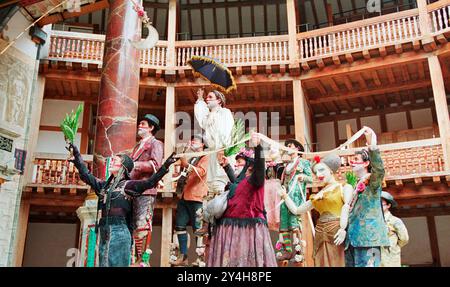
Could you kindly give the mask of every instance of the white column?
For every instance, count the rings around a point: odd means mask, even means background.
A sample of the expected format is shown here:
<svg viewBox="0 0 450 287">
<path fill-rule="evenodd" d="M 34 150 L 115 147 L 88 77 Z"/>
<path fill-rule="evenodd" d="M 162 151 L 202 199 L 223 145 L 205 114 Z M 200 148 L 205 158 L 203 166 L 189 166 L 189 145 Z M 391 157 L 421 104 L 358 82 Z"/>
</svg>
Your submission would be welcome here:
<svg viewBox="0 0 450 287">
<path fill-rule="evenodd" d="M 80 220 L 80 234 L 78 250 L 79 250 L 79 254 L 78 258 L 76 262 L 76 267 L 86 267 L 85 263 L 87 259 L 88 253 L 88 243 L 89 239 L 88 236 L 90 231 L 93 226 L 95 227 L 97 212 L 97 197 L 92 192 L 86 199 L 83 205 L 77 209 L 77 215 Z M 95 261 L 96 265 L 94 266 L 98 266 L 98 260 Z M 97 239 L 98 234 L 96 234 L 96 238 L 95 242 L 98 242 Z M 98 250 L 97 246 L 95 246 L 95 250 Z M 96 253 L 94 258 L 98 258 Z"/>
</svg>

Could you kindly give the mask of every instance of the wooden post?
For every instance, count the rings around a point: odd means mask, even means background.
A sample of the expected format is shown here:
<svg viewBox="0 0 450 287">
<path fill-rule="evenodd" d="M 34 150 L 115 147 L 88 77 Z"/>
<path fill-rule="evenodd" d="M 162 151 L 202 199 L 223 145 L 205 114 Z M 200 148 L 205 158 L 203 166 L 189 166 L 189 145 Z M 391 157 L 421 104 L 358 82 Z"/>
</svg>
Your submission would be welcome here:
<svg viewBox="0 0 450 287">
<path fill-rule="evenodd" d="M 433 264 L 434 267 L 440 267 L 441 265 L 440 254 L 438 242 L 438 238 L 436 230 L 435 217 L 433 216 L 427 216 L 427 221 L 429 236 L 431 251 L 432 252 Z"/>
<path fill-rule="evenodd" d="M 172 83 L 167 85 L 166 92 L 166 102 L 165 125 L 164 147 L 165 159 L 174 151 L 175 143 L 175 88 Z M 161 267 L 169 267 L 170 248 L 170 244 L 172 240 L 172 208 L 168 207 L 164 207 L 162 211 L 162 222 L 161 245 Z M 166 192 L 171 192 L 172 190 L 171 182 L 169 179 L 172 175 L 172 168 L 164 179 Z M 170 197 L 171 194 L 166 193 L 165 197 Z"/>
<path fill-rule="evenodd" d="M 352 129 L 350 124 L 346 124 L 346 132 L 347 140 L 351 138 L 352 136 Z M 349 147 L 351 148 L 355 147 L 354 146 L 353 142 Z"/>
<path fill-rule="evenodd" d="M 291 64 L 295 64 L 299 62 L 298 47 L 297 43 L 296 18 L 296 12 L 294 0 L 286 0 L 286 4 L 288 21 L 288 30 L 289 40 L 288 44 L 289 50 L 289 59 Z"/>
<path fill-rule="evenodd" d="M 16 250 L 15 263 L 15 267 L 22 267 L 24 253 L 26 240 L 27 231 L 29 214 L 30 208 L 30 200 L 28 196 L 23 197 L 20 205 L 20 209 L 17 230 Z"/>
<path fill-rule="evenodd" d="M 304 92 L 303 92 L 301 80 L 295 79 L 297 80 L 293 80 L 293 91 L 294 113 L 295 139 L 304 145 L 306 144 L 305 133 L 305 124 L 307 123 L 306 119 L 305 100 Z M 314 267 L 313 252 L 313 239 L 310 222 L 307 214 L 301 215 L 302 221 L 303 238 L 306 242 L 305 258 L 306 265 L 304 266 L 310 267 Z"/>
<path fill-rule="evenodd" d="M 170 267 L 169 261 L 170 257 L 170 244 L 172 241 L 172 208 L 164 207 L 162 210 L 162 221 L 161 254 L 161 261 L 160 266 L 163 267 Z"/>
<path fill-rule="evenodd" d="M 327 3 L 326 7 L 327 19 L 329 28 L 331 26 L 333 26 L 333 16 L 332 5 L 329 3 Z"/>
<path fill-rule="evenodd" d="M 303 90 L 301 80 L 293 80 L 293 98 L 294 112 L 294 116 L 295 138 L 299 141 L 304 145 L 306 143 L 305 134 L 306 112 L 305 109 L 305 99 Z"/>
<path fill-rule="evenodd" d="M 446 98 L 446 94 L 442 72 L 441 66 L 438 57 L 434 55 L 429 55 L 428 60 L 429 68 L 432 85 L 435 106 L 440 135 L 443 151 L 443 157 L 445 169 L 446 171 L 450 171 L 450 123 L 449 112 Z"/>
<path fill-rule="evenodd" d="M 167 66 L 168 70 L 173 70 L 173 73 L 176 65 L 176 51 L 175 47 L 176 37 L 177 15 L 177 1 L 175 0 L 169 0 L 168 18 L 167 41 L 167 57 L 166 62 L 167 60 Z"/>
<path fill-rule="evenodd" d="M 431 35 L 431 29 L 432 25 L 431 20 L 428 13 L 427 6 L 427 1 L 425 0 L 417 0 L 417 4 L 419 12 L 419 25 L 422 36 L 422 43 L 424 46 L 433 42 L 435 41 Z"/>
</svg>

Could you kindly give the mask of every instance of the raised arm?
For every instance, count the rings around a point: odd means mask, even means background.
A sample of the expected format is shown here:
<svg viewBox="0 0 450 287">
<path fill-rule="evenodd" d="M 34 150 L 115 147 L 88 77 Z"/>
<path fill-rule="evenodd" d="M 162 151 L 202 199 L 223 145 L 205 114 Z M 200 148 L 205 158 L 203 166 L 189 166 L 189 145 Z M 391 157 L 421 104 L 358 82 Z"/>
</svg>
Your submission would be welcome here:
<svg viewBox="0 0 450 287">
<path fill-rule="evenodd" d="M 209 113 L 209 110 L 203 98 L 204 93 L 204 89 L 199 89 L 197 92 L 197 96 L 198 98 L 194 106 L 194 114 L 199 124 L 202 129 L 205 129 L 205 124 L 207 117 Z"/>
<path fill-rule="evenodd" d="M 364 128 L 365 130 L 364 134 L 366 138 L 366 143 L 369 149 L 369 153 L 371 169 L 371 173 L 370 177 L 369 184 L 372 193 L 378 193 L 381 189 L 383 180 L 385 173 L 384 165 L 381 156 L 381 154 L 377 146 L 377 137 L 374 131 L 370 128 L 365 126 Z"/>
<path fill-rule="evenodd" d="M 264 159 L 261 155 L 262 149 L 262 147 L 259 143 L 255 148 L 255 162 L 254 164 L 253 171 L 248 181 L 254 186 L 259 187 L 263 185 L 264 185 L 265 175 L 265 163 Z"/>
<path fill-rule="evenodd" d="M 85 164 L 78 149 L 75 145 L 71 144 L 70 143 L 69 149 L 72 152 L 74 159 L 69 161 L 73 162 L 78 171 L 79 171 L 80 179 L 87 184 L 92 187 L 92 188 L 97 195 L 101 192 L 100 191 L 105 187 L 106 181 L 101 180 L 92 175 Z"/>
<path fill-rule="evenodd" d="M 159 181 L 168 173 L 170 165 L 174 163 L 177 159 L 173 158 L 174 154 L 172 154 L 163 164 L 161 168 L 149 178 L 144 180 L 128 180 L 125 185 L 124 188 L 125 193 L 131 196 L 137 196 L 143 193 L 145 190 L 156 187 Z"/>
<path fill-rule="evenodd" d="M 381 154 L 378 148 L 371 148 L 373 147 L 369 148 L 369 152 L 371 168 L 371 173 L 370 177 L 369 184 L 373 193 L 378 192 L 381 188 L 385 173 L 384 165 L 381 156 Z"/>
</svg>

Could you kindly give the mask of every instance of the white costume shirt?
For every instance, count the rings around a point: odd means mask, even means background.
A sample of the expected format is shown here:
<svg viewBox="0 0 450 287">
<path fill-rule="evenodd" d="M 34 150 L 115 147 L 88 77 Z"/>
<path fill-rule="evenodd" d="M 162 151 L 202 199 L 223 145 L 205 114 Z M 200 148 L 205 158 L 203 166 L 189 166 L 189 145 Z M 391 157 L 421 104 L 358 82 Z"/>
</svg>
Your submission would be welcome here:
<svg viewBox="0 0 450 287">
<path fill-rule="evenodd" d="M 233 115 L 229 109 L 220 107 L 213 111 L 210 111 L 205 101 L 198 99 L 194 107 L 194 114 L 200 126 L 205 132 L 206 143 L 209 149 L 213 150 L 221 148 L 230 144 L 231 140 L 231 135 L 234 123 Z M 228 182 L 228 178 L 225 172 L 218 162 L 216 155 L 211 155 L 208 167 L 207 178 L 208 185 L 211 185 L 211 189 L 220 189 Z"/>
</svg>

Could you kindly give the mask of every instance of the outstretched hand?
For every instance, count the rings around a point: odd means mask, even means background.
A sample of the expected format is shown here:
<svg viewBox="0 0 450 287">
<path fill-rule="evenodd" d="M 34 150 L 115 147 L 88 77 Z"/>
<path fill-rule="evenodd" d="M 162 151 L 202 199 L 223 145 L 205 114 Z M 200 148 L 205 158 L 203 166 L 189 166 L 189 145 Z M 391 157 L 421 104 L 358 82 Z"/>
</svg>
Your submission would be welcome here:
<svg viewBox="0 0 450 287">
<path fill-rule="evenodd" d="M 199 100 L 203 100 L 204 99 L 204 95 L 205 91 L 203 88 L 199 88 L 197 91 L 197 97 Z"/>
<path fill-rule="evenodd" d="M 163 166 L 167 169 L 169 169 L 170 166 L 178 160 L 178 158 L 173 157 L 175 156 L 175 152 L 173 152 L 166 160 L 163 164 Z"/>
<path fill-rule="evenodd" d="M 75 156 L 79 154 L 79 151 L 77 147 L 70 142 L 66 142 L 66 146 L 65 147 L 69 152 L 70 153 L 68 159 L 66 160 L 70 161 L 74 161 L 75 160 Z"/>
<path fill-rule="evenodd" d="M 364 130 L 364 134 L 366 138 L 366 142 L 368 146 L 378 145 L 377 144 L 377 140 L 375 132 L 369 127 L 365 126 L 364 125 L 365 132 Z"/>
<path fill-rule="evenodd" d="M 251 141 L 254 146 L 256 146 L 260 144 L 261 143 L 261 139 L 258 133 L 257 133 L 253 131 L 251 131 Z"/>
</svg>

